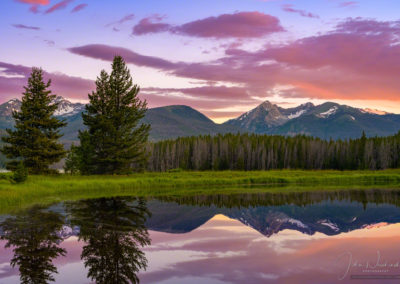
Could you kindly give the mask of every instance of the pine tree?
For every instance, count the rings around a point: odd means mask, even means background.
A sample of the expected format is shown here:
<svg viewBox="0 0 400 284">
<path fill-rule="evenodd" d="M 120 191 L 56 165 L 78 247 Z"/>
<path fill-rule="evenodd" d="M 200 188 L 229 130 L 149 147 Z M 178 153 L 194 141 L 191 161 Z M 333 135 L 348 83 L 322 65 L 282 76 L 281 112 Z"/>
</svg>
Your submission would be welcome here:
<svg viewBox="0 0 400 284">
<path fill-rule="evenodd" d="M 65 155 L 65 151 L 62 144 L 58 143 L 58 139 L 62 136 L 58 131 L 67 124 L 54 117 L 54 113 L 58 107 L 58 103 L 52 103 L 56 96 L 48 89 L 51 84 L 50 80 L 46 83 L 44 82 L 42 69 L 34 68 L 28 81 L 28 86 L 24 87 L 25 91 L 23 94 L 21 110 L 13 112 L 13 117 L 15 121 L 15 130 L 7 129 L 8 136 L 2 138 L 3 141 L 7 143 L 1 150 L 9 159 L 15 159 L 6 164 L 8 169 L 15 169 L 19 162 L 18 160 L 22 160 L 29 172 L 35 174 L 40 174 L 52 172 L 49 166 L 61 160 Z"/>
<path fill-rule="evenodd" d="M 144 124 L 139 125 L 140 121 L 144 116 L 147 109 L 147 105 L 146 101 L 141 101 L 138 97 L 139 87 L 133 84 L 129 70 L 122 57 L 116 56 L 112 64 L 112 71 L 110 75 L 103 70 L 96 81 L 96 91 L 89 95 L 90 102 L 86 107 L 86 111 L 82 115 L 84 123 L 89 130 L 80 133 L 80 138 L 82 147 L 91 148 L 92 153 L 85 153 L 87 158 L 85 166 L 89 173 L 102 174 L 123 174 L 132 172 L 132 170 L 140 171 L 144 169 L 147 159 L 147 155 L 145 149 L 150 128 L 150 125 Z"/>
</svg>

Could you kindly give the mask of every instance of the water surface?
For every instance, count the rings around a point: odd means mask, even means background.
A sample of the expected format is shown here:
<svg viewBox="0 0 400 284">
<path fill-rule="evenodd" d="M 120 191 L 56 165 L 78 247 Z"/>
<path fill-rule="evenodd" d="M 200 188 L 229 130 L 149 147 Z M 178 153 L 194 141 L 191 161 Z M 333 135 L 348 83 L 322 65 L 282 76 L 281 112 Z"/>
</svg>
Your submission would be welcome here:
<svg viewBox="0 0 400 284">
<path fill-rule="evenodd" d="M 56 204 L 46 208 L 33 207 L 12 215 L 0 216 L 0 283 L 115 283 L 204 283 L 362 283 L 367 280 L 354 280 L 369 278 L 368 283 L 398 283 L 400 279 L 400 192 L 388 190 L 370 190 L 312 193 L 226 195 L 150 198 L 119 197 L 86 200 Z"/>
</svg>

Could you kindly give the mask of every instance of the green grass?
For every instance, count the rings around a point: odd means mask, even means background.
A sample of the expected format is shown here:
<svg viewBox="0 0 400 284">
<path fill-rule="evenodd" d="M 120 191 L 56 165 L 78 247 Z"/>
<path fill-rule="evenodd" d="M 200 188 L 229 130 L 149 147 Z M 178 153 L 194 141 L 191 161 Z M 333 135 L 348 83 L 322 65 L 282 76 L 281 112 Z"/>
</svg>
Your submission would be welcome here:
<svg viewBox="0 0 400 284">
<path fill-rule="evenodd" d="M 244 193 L 317 191 L 346 189 L 383 188 L 400 189 L 400 169 L 396 170 L 374 171 L 311 171 L 291 170 L 257 171 L 243 172 L 237 171 L 149 173 L 137 174 L 126 176 L 71 176 L 67 175 L 51 176 L 30 176 L 27 182 L 20 184 L 10 184 L 6 179 L 0 179 L 0 214 L 6 213 L 35 204 L 50 204 L 55 202 L 87 198 L 106 197 L 123 195 L 148 196 L 182 196 L 200 194 L 221 194 Z"/>
</svg>

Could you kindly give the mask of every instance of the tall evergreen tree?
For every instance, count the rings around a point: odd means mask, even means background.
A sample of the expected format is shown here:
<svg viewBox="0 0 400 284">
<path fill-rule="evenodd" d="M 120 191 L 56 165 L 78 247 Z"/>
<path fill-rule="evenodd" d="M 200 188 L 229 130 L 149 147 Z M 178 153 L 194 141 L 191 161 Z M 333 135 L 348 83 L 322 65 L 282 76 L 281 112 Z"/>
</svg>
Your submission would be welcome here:
<svg viewBox="0 0 400 284">
<path fill-rule="evenodd" d="M 42 70 L 38 68 L 33 68 L 28 82 L 28 86 L 24 87 L 25 91 L 23 94 L 21 110 L 13 112 L 13 117 L 15 121 L 15 130 L 7 129 L 8 135 L 1 139 L 7 143 L 1 150 L 9 159 L 15 159 L 7 164 L 7 169 L 14 169 L 21 159 L 30 173 L 39 174 L 52 172 L 49 168 L 50 165 L 59 161 L 65 156 L 65 151 L 62 144 L 58 143 L 58 139 L 62 136 L 58 131 L 67 124 L 53 116 L 58 107 L 58 103 L 52 103 L 56 96 L 48 89 L 51 84 L 50 80 L 45 84 Z"/>
<path fill-rule="evenodd" d="M 139 125 L 140 121 L 144 116 L 147 109 L 147 105 L 146 101 L 141 101 L 138 97 L 139 87 L 133 84 L 129 70 L 122 57 L 116 56 L 113 61 L 111 75 L 103 70 L 96 81 L 96 91 L 89 95 L 90 102 L 86 107 L 86 111 L 82 115 L 84 123 L 88 129 L 80 133 L 81 147 L 89 150 L 93 153 L 85 153 L 83 164 L 85 164 L 85 172 L 99 174 L 123 174 L 131 172 L 134 170 L 138 171 L 143 170 L 146 164 L 147 156 L 145 149 L 149 131 L 151 125 L 143 124 Z"/>
</svg>

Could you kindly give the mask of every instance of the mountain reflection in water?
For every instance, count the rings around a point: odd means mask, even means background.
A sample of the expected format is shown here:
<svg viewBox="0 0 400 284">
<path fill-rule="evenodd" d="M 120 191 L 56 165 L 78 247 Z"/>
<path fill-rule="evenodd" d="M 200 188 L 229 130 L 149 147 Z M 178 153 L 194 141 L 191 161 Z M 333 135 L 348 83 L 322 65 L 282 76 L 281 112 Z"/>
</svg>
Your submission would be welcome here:
<svg viewBox="0 0 400 284">
<path fill-rule="evenodd" d="M 385 279 L 383 283 L 398 283 L 400 273 L 400 192 L 395 190 L 369 190 L 363 191 L 318 192 L 302 193 L 194 196 L 150 199 L 127 197 L 103 198 L 56 204 L 47 208 L 34 207 L 14 215 L 0 216 L 0 283 L 111 283 L 208 283 L 353 283 L 351 278 L 360 277 L 380 278 L 390 277 L 398 279 Z M 369 279 L 367 283 L 382 283 L 383 279 Z"/>
</svg>

